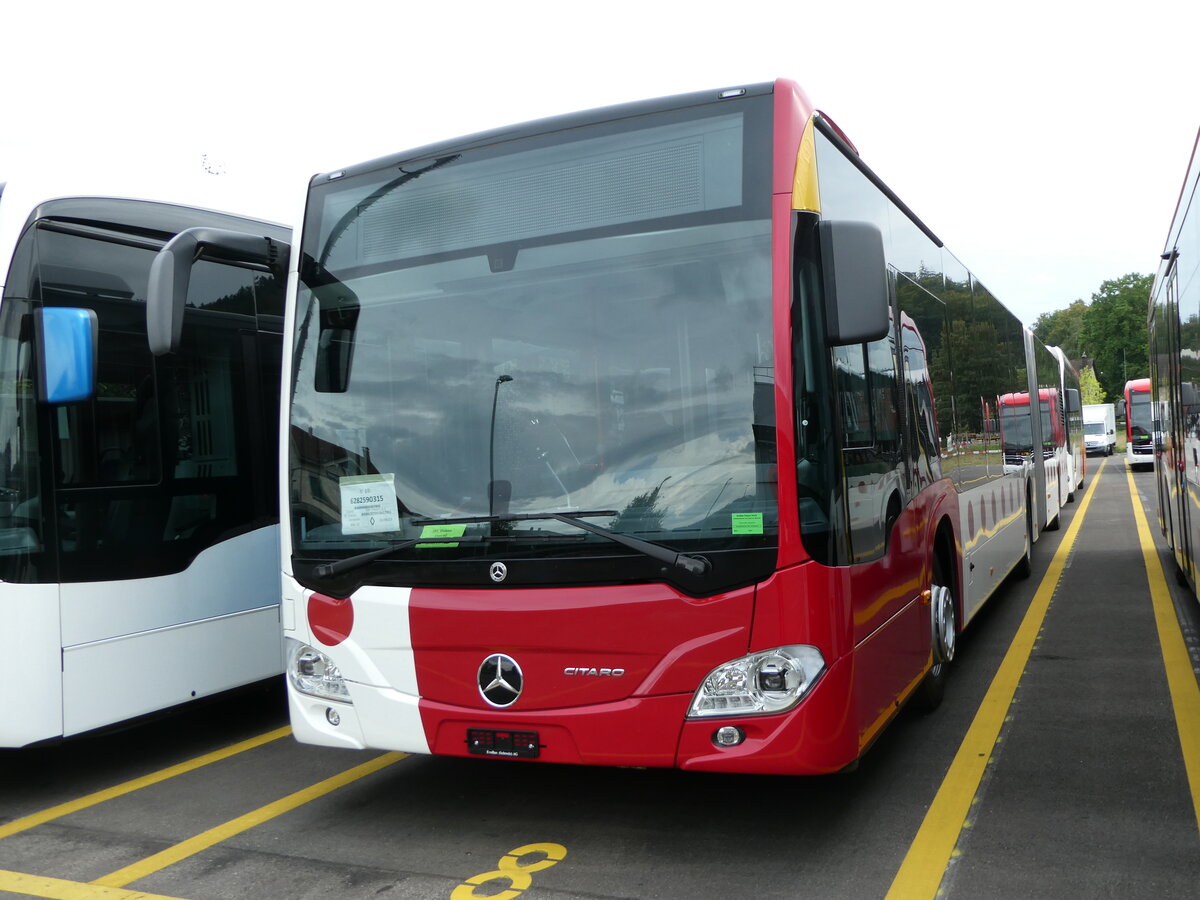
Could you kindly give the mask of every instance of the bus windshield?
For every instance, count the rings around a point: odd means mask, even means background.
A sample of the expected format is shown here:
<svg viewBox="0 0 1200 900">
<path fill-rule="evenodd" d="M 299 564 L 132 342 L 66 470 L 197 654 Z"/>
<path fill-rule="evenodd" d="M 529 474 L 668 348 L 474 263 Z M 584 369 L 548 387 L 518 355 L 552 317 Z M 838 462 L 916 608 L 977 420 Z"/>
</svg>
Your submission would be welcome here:
<svg viewBox="0 0 1200 900">
<path fill-rule="evenodd" d="M 398 551 L 409 558 L 479 555 L 501 539 L 507 556 L 623 552 L 608 539 L 542 513 L 584 517 L 601 528 L 690 551 L 773 547 L 777 535 L 769 208 L 769 155 L 748 139 L 756 124 L 746 105 L 670 113 L 436 155 L 429 160 L 349 174 L 314 189 L 302 251 L 289 445 L 293 544 L 297 557 L 333 559 L 420 537 L 444 538 Z"/>
<path fill-rule="evenodd" d="M 1130 431 L 1135 440 L 1148 442 L 1151 436 L 1152 426 L 1152 408 L 1149 394 L 1144 392 L 1136 392 L 1130 391 L 1129 413 Z"/>
<path fill-rule="evenodd" d="M 1023 453 L 1027 454 L 1032 451 L 1033 444 L 1031 423 L 1029 413 L 1029 406 L 1025 405 L 1007 405 L 1001 408 L 1001 423 L 1003 439 L 1003 448 L 1006 453 Z"/>
</svg>

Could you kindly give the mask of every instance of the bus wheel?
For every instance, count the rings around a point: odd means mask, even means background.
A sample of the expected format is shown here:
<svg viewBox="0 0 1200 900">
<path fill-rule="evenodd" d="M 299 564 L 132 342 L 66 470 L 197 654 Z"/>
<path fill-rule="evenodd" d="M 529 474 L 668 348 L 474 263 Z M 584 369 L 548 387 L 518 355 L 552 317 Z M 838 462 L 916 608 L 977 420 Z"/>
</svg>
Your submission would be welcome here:
<svg viewBox="0 0 1200 900">
<path fill-rule="evenodd" d="M 934 556 L 931 584 L 931 617 L 933 665 L 919 687 L 915 698 L 918 708 L 924 711 L 933 711 L 943 699 L 949 664 L 953 659 L 957 644 L 957 609 L 951 573 L 946 569 L 941 552 Z"/>
</svg>

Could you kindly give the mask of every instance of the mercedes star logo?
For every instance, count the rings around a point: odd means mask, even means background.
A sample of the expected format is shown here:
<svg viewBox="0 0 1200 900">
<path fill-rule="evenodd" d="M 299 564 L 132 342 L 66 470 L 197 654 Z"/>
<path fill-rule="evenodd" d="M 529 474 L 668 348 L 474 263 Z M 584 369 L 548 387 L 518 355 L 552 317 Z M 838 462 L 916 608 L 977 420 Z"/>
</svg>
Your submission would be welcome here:
<svg viewBox="0 0 1200 900">
<path fill-rule="evenodd" d="M 506 565 L 502 562 L 495 562 L 491 564 L 489 573 L 492 581 L 498 583 L 503 582 L 507 576 L 508 571 Z"/>
<path fill-rule="evenodd" d="M 523 675 L 515 660 L 505 654 L 493 654 L 483 661 L 479 669 L 477 681 L 481 695 L 486 702 L 493 707 L 504 708 L 512 705 L 521 694 L 523 683 Z"/>
</svg>

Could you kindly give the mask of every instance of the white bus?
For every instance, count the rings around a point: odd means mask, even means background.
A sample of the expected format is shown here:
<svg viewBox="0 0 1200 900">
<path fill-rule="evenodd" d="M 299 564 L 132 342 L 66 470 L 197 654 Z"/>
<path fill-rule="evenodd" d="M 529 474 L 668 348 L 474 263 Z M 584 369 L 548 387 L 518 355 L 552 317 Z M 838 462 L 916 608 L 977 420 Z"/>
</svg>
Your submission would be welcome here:
<svg viewBox="0 0 1200 900">
<path fill-rule="evenodd" d="M 40 192 L 17 183 L 0 186 L 0 387 L 0 615 L 6 631 L 5 668 L 11 677 L 0 725 L 0 747 L 16 747 L 88 731 L 276 675 L 282 670 L 279 612 L 276 440 L 283 290 L 290 231 L 283 226 L 189 207 L 139 200 Z M 147 290 L 153 262 L 167 243 L 199 260 L 191 272 L 177 353 L 155 358 L 147 341 Z M 219 229 L 250 235 L 264 249 L 257 263 L 207 258 L 199 229 Z"/>
</svg>

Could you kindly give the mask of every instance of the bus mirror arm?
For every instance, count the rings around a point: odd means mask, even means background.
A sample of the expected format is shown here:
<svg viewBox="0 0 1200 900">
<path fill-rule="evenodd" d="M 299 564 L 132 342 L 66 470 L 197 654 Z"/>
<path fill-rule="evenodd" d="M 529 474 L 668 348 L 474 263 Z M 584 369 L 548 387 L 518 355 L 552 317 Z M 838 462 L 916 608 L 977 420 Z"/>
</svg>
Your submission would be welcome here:
<svg viewBox="0 0 1200 900">
<path fill-rule="evenodd" d="M 879 340 L 889 331 L 889 296 L 886 258 L 881 231 L 873 224 L 868 222 L 837 220 L 825 220 L 818 225 L 824 286 L 827 340 L 832 345 L 847 345 Z"/>
<path fill-rule="evenodd" d="M 201 255 L 266 266 L 284 276 L 287 270 L 291 246 L 264 236 L 210 227 L 197 227 L 180 232 L 160 250 L 151 264 L 146 302 L 147 336 L 151 351 L 157 356 L 177 351 L 181 340 L 183 315 L 190 282 L 191 268 Z"/>
</svg>

